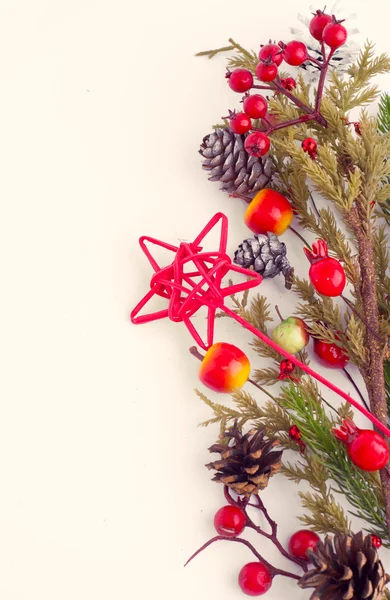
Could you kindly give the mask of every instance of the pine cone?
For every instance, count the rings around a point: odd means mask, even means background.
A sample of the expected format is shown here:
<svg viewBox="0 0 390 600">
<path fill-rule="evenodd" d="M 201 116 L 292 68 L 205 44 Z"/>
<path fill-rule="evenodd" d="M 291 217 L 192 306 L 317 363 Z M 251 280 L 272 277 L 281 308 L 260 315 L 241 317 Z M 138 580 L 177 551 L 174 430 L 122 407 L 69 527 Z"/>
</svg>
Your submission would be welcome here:
<svg viewBox="0 0 390 600">
<path fill-rule="evenodd" d="M 377 550 L 373 545 L 371 537 L 361 532 L 352 536 L 340 534 L 335 535 L 333 542 L 331 537 L 327 536 L 324 542 L 319 542 L 314 551 L 308 551 L 308 556 L 315 567 L 305 574 L 298 583 L 301 588 L 316 588 L 309 600 L 381 600 L 384 588 L 389 579 L 379 558 Z"/>
<path fill-rule="evenodd" d="M 287 258 L 287 252 L 285 243 L 280 241 L 277 236 L 271 233 L 260 234 L 243 241 L 234 255 L 234 262 L 240 266 L 248 269 L 252 267 L 256 272 L 260 274 L 265 278 L 272 278 L 283 272 L 285 279 L 285 288 L 291 289 L 294 270 L 291 266 Z"/>
<path fill-rule="evenodd" d="M 234 134 L 229 128 L 217 129 L 212 133 L 204 137 L 199 152 L 205 159 L 202 164 L 203 169 L 209 171 L 209 181 L 220 181 L 222 185 L 221 189 L 229 193 L 235 192 L 247 195 L 252 195 L 264 188 L 270 183 L 273 173 L 273 163 L 269 157 L 259 158 L 249 156 L 244 147 L 245 135 Z"/>
<path fill-rule="evenodd" d="M 206 465 L 208 469 L 215 469 L 217 472 L 212 480 L 226 485 L 238 494 L 249 497 L 252 493 L 256 494 L 267 487 L 270 478 L 280 470 L 283 451 L 273 451 L 274 447 L 280 445 L 278 440 L 265 438 L 265 428 L 257 430 L 253 429 L 243 436 L 236 420 L 233 427 L 221 436 L 229 438 L 229 442 L 225 444 L 215 444 L 209 448 L 210 453 L 216 452 L 221 454 L 221 459 Z"/>
</svg>

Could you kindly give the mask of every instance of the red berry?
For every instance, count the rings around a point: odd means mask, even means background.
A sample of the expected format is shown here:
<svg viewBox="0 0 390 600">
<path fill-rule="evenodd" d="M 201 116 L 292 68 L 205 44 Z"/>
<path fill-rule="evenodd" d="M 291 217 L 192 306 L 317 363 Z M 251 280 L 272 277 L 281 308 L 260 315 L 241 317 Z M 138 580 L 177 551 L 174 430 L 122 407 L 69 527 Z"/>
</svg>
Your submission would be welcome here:
<svg viewBox="0 0 390 600">
<path fill-rule="evenodd" d="M 308 550 L 315 550 L 317 544 L 320 540 L 320 537 L 315 533 L 309 530 L 300 530 L 293 535 L 290 539 L 288 545 L 289 551 L 294 557 L 299 558 L 305 560 L 309 560 L 307 553 Z"/>
<path fill-rule="evenodd" d="M 307 48 L 305 44 L 299 41 L 292 41 L 287 44 L 284 48 L 283 55 L 285 61 L 290 65 L 295 66 L 299 66 L 307 60 L 308 53 Z"/>
<path fill-rule="evenodd" d="M 371 538 L 373 546 L 378 549 L 382 546 L 382 540 L 380 537 L 373 534 L 371 534 Z"/>
<path fill-rule="evenodd" d="M 343 420 L 343 425 L 338 428 L 333 429 L 333 433 L 337 439 L 341 441 L 346 445 L 349 456 L 352 462 L 361 470 L 369 472 L 380 470 L 387 464 L 389 457 L 389 451 L 388 444 L 380 434 L 372 430 L 362 430 L 357 427 L 353 421 L 347 420 Z"/>
<path fill-rule="evenodd" d="M 332 17 L 320 10 L 317 10 L 315 14 L 310 23 L 309 27 L 311 35 L 318 41 L 322 41 L 324 28 L 330 23 L 332 22 Z"/>
<path fill-rule="evenodd" d="M 240 571 L 238 579 L 241 590 L 246 594 L 252 596 L 259 596 L 264 594 L 271 588 L 272 582 L 272 577 L 266 566 L 260 562 L 253 562 L 245 565 Z"/>
<path fill-rule="evenodd" d="M 243 107 L 246 114 L 250 117 L 254 119 L 258 119 L 262 118 L 266 115 L 268 108 L 268 104 L 266 100 L 263 96 L 259 94 L 249 95 L 244 99 Z"/>
<path fill-rule="evenodd" d="M 266 60 L 270 57 L 273 62 L 278 66 L 282 63 L 283 59 L 282 51 L 280 47 L 275 44 L 269 43 L 269 44 L 262 46 L 258 56 L 260 60 Z"/>
<path fill-rule="evenodd" d="M 227 505 L 218 510 L 214 518 L 214 526 L 218 534 L 223 536 L 232 537 L 239 536 L 244 529 L 246 524 L 246 514 L 238 507 L 230 505 Z"/>
<path fill-rule="evenodd" d="M 236 134 L 242 134 L 246 133 L 250 130 L 252 126 L 251 120 L 245 113 L 241 112 L 235 114 L 230 118 L 229 123 L 230 129 Z"/>
<path fill-rule="evenodd" d="M 348 35 L 346 28 L 338 22 L 336 21 L 328 24 L 325 28 L 323 32 L 323 40 L 331 49 L 336 49 L 344 45 L 347 39 Z"/>
<path fill-rule="evenodd" d="M 274 63 L 270 63 L 268 64 L 264 62 L 259 62 L 256 68 L 256 75 L 259 80 L 263 82 L 268 82 L 273 81 L 276 77 L 278 73 L 278 66 Z"/>
<path fill-rule="evenodd" d="M 349 359 L 347 354 L 345 350 L 341 348 L 337 345 L 333 343 L 329 343 L 318 339 L 314 339 L 314 352 L 323 363 L 327 366 L 331 368 L 344 368 L 347 364 Z"/>
<path fill-rule="evenodd" d="M 325 240 L 319 240 L 312 245 L 312 251 L 308 248 L 304 248 L 304 252 L 311 263 L 309 274 L 310 279 L 313 286 L 319 294 L 330 297 L 335 297 L 340 295 L 343 291 L 346 284 L 346 277 L 344 269 L 339 261 L 328 256 L 328 249 Z"/>
<path fill-rule="evenodd" d="M 311 154 L 317 150 L 317 143 L 315 139 L 309 137 L 302 141 L 302 149 L 306 152 L 310 154 Z"/>
<path fill-rule="evenodd" d="M 270 147 L 270 140 L 268 136 L 262 132 L 253 132 L 247 136 L 244 143 L 245 149 L 250 156 L 260 157 L 265 155 L 269 151 Z"/>
<path fill-rule="evenodd" d="M 238 68 L 230 72 L 228 72 L 226 76 L 228 79 L 229 85 L 232 90 L 239 93 L 243 93 L 249 90 L 253 85 L 253 77 L 251 72 L 246 69 Z"/>
<path fill-rule="evenodd" d="M 291 91 L 296 88 L 296 81 L 295 79 L 291 77 L 288 77 L 281 80 L 282 87 L 283 86 L 287 91 Z"/>
</svg>

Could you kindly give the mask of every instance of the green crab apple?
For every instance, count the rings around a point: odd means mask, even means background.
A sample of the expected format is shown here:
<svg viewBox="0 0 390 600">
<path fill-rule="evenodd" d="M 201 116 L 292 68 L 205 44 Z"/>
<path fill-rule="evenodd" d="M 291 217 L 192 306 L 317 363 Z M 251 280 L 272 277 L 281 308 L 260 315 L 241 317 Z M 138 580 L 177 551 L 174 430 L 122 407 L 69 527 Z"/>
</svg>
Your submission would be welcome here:
<svg viewBox="0 0 390 600">
<path fill-rule="evenodd" d="M 301 318 L 291 316 L 281 322 L 277 327 L 273 329 L 271 336 L 274 341 L 286 351 L 291 354 L 295 354 L 303 349 L 309 342 L 309 334 L 305 323 Z"/>
</svg>

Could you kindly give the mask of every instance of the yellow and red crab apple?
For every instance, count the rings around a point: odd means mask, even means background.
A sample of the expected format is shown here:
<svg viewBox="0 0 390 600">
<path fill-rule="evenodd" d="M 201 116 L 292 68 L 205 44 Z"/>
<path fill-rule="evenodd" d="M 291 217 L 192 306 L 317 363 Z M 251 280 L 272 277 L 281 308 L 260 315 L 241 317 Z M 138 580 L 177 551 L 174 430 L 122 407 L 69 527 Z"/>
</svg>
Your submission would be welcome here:
<svg viewBox="0 0 390 600">
<path fill-rule="evenodd" d="M 201 364 L 199 372 L 199 378 L 205 386 L 215 391 L 225 393 L 229 393 L 236 389 L 240 388 L 247 382 L 250 372 L 250 363 L 248 358 L 243 351 L 231 344 L 223 342 L 219 342 L 212 345 L 207 352 Z"/>
<path fill-rule="evenodd" d="M 284 233 L 291 223 L 293 216 L 293 211 L 290 202 L 281 194 L 273 190 L 265 188 L 257 193 L 249 205 L 244 216 L 245 224 L 256 234 L 263 234 L 270 232 L 278 236 Z"/>
</svg>

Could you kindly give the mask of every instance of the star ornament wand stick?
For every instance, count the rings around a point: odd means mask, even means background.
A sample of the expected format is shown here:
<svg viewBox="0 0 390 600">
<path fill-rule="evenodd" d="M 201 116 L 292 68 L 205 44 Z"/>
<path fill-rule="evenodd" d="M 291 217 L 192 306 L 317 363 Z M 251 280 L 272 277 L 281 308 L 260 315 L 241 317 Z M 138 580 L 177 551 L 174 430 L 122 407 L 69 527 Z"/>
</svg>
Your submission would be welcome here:
<svg viewBox="0 0 390 600">
<path fill-rule="evenodd" d="M 228 296 L 255 287 L 261 283 L 262 277 L 255 272 L 234 265 L 226 253 L 228 226 L 227 216 L 217 212 L 192 243 L 182 242 L 178 247 L 147 236 L 142 236 L 139 241 L 142 249 L 154 271 L 150 284 L 150 289 L 133 310 L 130 316 L 132 324 L 141 324 L 165 318 L 175 322 L 183 322 L 198 345 L 206 351 L 213 345 L 216 310 L 222 311 L 306 373 L 340 396 L 369 419 L 382 433 L 390 438 L 390 431 L 387 427 L 356 400 L 298 359 L 287 352 L 266 335 L 226 306 L 224 299 Z M 201 244 L 213 228 L 219 224 L 221 228 L 218 251 L 204 252 Z M 156 261 L 147 245 L 148 243 L 173 252 L 173 260 L 168 266 L 162 267 Z M 207 307 L 207 336 L 205 342 L 190 319 L 203 307 Z M 165 309 L 141 315 L 139 313 L 155 295 L 167 300 L 168 305 Z M 223 286 L 223 280 L 230 271 L 245 276 L 246 280 L 241 283 Z"/>
</svg>

